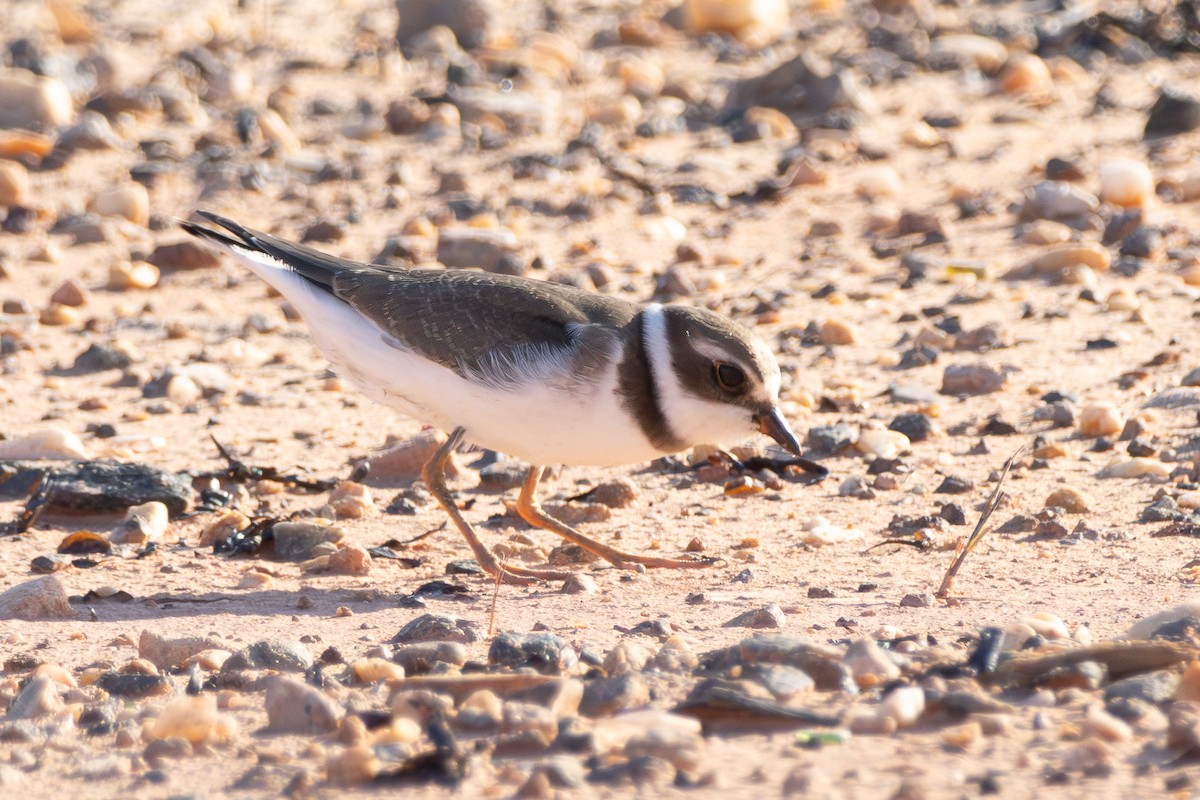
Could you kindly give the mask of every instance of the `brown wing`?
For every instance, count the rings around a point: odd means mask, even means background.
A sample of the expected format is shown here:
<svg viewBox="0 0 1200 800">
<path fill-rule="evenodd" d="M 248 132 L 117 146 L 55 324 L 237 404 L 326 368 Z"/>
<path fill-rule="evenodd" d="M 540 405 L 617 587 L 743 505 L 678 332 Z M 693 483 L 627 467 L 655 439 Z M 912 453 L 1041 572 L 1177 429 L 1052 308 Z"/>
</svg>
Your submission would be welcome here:
<svg viewBox="0 0 1200 800">
<path fill-rule="evenodd" d="M 464 270 L 389 270 L 361 268 L 337 272 L 332 285 L 333 293 L 376 324 L 397 345 L 411 349 L 462 374 L 490 374 L 498 378 L 508 367 L 516 371 L 531 356 L 565 356 L 581 359 L 575 368 L 583 370 L 608 352 L 609 343 L 639 310 L 634 303 L 533 280 Z"/>
</svg>

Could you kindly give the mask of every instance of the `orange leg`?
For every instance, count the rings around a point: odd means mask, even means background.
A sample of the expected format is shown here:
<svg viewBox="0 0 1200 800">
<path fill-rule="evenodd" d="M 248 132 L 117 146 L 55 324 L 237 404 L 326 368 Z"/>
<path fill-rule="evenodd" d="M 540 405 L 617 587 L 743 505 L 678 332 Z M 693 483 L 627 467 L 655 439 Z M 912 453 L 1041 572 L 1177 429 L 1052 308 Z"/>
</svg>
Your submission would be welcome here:
<svg viewBox="0 0 1200 800">
<path fill-rule="evenodd" d="M 713 558 L 686 560 L 641 556 L 626 553 L 586 536 L 548 515 L 541 507 L 535 495 L 545 467 L 531 466 L 517 502 L 518 513 L 531 525 L 554 532 L 565 539 L 621 568 L 643 571 L 647 568 L 697 568 L 711 566 L 717 560 Z"/>
<path fill-rule="evenodd" d="M 529 585 L 541 580 L 564 580 L 569 574 L 556 571 L 533 570 L 499 563 L 494 554 L 483 545 L 470 524 L 465 519 L 456 505 L 446 484 L 445 467 L 450 455 L 461 442 L 465 431 L 460 426 L 452 432 L 447 441 L 435 453 L 432 459 L 423 467 L 422 476 L 429 490 L 437 500 L 468 543 L 476 560 L 484 571 L 493 576 L 501 575 L 504 582 L 520 585 Z"/>
</svg>

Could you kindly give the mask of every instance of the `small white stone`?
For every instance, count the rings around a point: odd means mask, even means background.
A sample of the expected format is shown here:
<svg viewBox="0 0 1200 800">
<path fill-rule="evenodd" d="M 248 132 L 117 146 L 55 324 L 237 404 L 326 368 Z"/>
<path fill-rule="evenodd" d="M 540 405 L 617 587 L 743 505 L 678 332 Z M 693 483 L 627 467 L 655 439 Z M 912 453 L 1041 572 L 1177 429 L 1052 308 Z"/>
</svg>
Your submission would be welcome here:
<svg viewBox="0 0 1200 800">
<path fill-rule="evenodd" d="M 1100 473 L 1101 477 L 1112 478 L 1138 478 L 1146 476 L 1165 478 L 1170 476 L 1172 469 L 1170 465 L 1153 458 L 1141 457 L 1121 457 L 1108 464 Z"/>
<path fill-rule="evenodd" d="M 219 731 L 218 723 L 220 716 L 217 705 L 217 697 L 213 694 L 201 694 L 193 696 L 184 696 L 173 699 L 163 708 L 154 724 L 150 726 L 146 735 L 151 740 L 178 737 L 194 744 L 210 741 Z"/>
<path fill-rule="evenodd" d="M 1114 158 L 1099 165 L 1098 173 L 1100 182 L 1100 200 L 1122 207 L 1143 207 L 1154 195 L 1154 179 L 1148 166 L 1140 161 L 1124 158 Z"/>
<path fill-rule="evenodd" d="M 1078 429 L 1081 435 L 1089 437 L 1096 437 L 1114 435 L 1120 433 L 1123 429 L 1126 421 L 1122 412 L 1112 402 L 1101 402 L 1088 405 L 1081 409 L 1078 419 Z"/>
<path fill-rule="evenodd" d="M 169 379 L 166 389 L 166 397 L 176 405 L 185 406 L 195 403 L 202 397 L 202 391 L 195 381 L 187 375 L 181 374 L 176 374 Z"/>
<path fill-rule="evenodd" d="M 160 541 L 167 528 L 169 515 L 167 507 L 160 501 L 150 501 L 150 502 L 129 508 L 122 523 L 113 530 L 109 538 L 115 544 L 140 544 Z"/>
<path fill-rule="evenodd" d="M 894 459 L 911 450 L 911 443 L 906 435 L 898 431 L 878 429 L 863 429 L 855 446 L 862 455 L 886 459 Z"/>
<path fill-rule="evenodd" d="M 683 7 L 683 16 L 686 29 L 692 34 L 713 33 L 729 33 L 747 44 L 762 45 L 778 38 L 789 25 L 789 10 L 786 0 L 685 0 Z"/>
<path fill-rule="evenodd" d="M 61 428 L 49 428 L 36 431 L 21 437 L 0 441 L 0 459 L 25 460 L 86 460 L 92 457 L 78 436 L 71 432 Z"/>
<path fill-rule="evenodd" d="M 46 127 L 57 127 L 69 124 L 74 117 L 74 106 L 69 89 L 59 79 L 38 76 L 24 70 L 12 70 L 0 76 L 0 128 L 13 128 L 36 129 Z"/>
<path fill-rule="evenodd" d="M 915 686 L 904 686 L 893 690 L 884 698 L 880 710 L 882 715 L 894 721 L 898 728 L 904 728 L 912 726 L 921 716 L 925 708 L 925 696 L 922 688 Z"/>
<path fill-rule="evenodd" d="M 98 192 L 93 199 L 92 208 L 97 214 L 107 217 L 121 217 L 137 225 L 145 227 L 149 222 L 150 207 L 148 190 L 140 183 L 130 183 L 126 185 L 114 187 Z"/>
<path fill-rule="evenodd" d="M 1129 741 L 1133 736 L 1133 731 L 1129 725 L 1106 711 L 1098 704 L 1089 708 L 1085 717 L 1083 727 L 1085 731 L 1110 742 L 1122 742 Z"/>
<path fill-rule="evenodd" d="M 1105 309 L 1111 311 L 1132 311 L 1137 309 L 1141 306 L 1141 302 L 1134 291 L 1125 287 L 1121 287 L 1111 292 L 1105 301 Z"/>
</svg>

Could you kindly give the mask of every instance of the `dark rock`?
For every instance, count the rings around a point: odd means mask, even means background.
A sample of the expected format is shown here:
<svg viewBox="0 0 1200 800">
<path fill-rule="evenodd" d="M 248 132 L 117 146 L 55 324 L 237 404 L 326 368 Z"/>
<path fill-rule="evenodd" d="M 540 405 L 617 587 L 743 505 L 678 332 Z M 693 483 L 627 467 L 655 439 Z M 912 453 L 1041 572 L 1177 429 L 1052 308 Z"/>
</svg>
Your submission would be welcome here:
<svg viewBox="0 0 1200 800">
<path fill-rule="evenodd" d="M 974 484 L 970 480 L 957 476 L 950 475 L 945 477 L 942 483 L 935 489 L 935 493 L 956 494 L 966 493 L 970 491 L 974 488 Z"/>
<path fill-rule="evenodd" d="M 550 633 L 535 633 L 527 634 L 507 632 L 499 635 L 491 643 L 488 653 L 488 664 L 516 669 L 530 667 L 544 674 L 557 674 L 577 663 L 578 655 L 574 649 L 557 635 Z"/>
<path fill-rule="evenodd" d="M 46 512 L 110 514 L 124 512 L 130 507 L 153 501 L 162 502 L 173 517 L 187 510 L 192 494 L 191 479 L 186 475 L 169 472 L 150 465 L 107 461 L 46 462 L 35 461 L 0 461 L 0 497 L 12 499 L 25 497 L 34 492 L 44 473 L 52 488 L 46 503 Z"/>
<path fill-rule="evenodd" d="M 1148 138 L 1186 133 L 1200 127 L 1200 101 L 1171 87 L 1163 87 L 1149 111 L 1143 134 L 1144 138 Z"/>
<path fill-rule="evenodd" d="M 96 686 L 113 696 L 131 698 L 142 698 L 156 696 L 168 693 L 172 690 L 172 685 L 165 675 L 126 674 L 113 671 L 104 672 L 97 680 Z"/>
<path fill-rule="evenodd" d="M 112 346 L 92 343 L 83 353 L 78 355 L 69 371 L 74 375 L 90 374 L 113 369 L 126 369 L 132 364 L 132 360 L 126 352 Z"/>
<path fill-rule="evenodd" d="M 870 114 L 875 113 L 875 102 L 848 69 L 833 70 L 818 63 L 815 57 L 806 51 L 802 53 L 764 74 L 736 81 L 728 93 L 725 107 L 726 113 L 743 111 L 754 106 L 767 106 L 791 113 L 818 116 L 836 108 Z"/>
<path fill-rule="evenodd" d="M 391 643 L 406 644 L 425 642 L 452 642 L 471 643 L 479 640 L 481 636 L 478 626 L 474 623 L 467 620 L 444 616 L 425 614 L 410 621 L 392 638 Z"/>
<path fill-rule="evenodd" d="M 918 442 L 926 440 L 932 435 L 934 428 L 932 420 L 924 414 L 919 413 L 899 414 L 889 425 L 889 430 L 897 431 L 903 434 L 912 442 Z"/>
<path fill-rule="evenodd" d="M 585 686 L 579 709 L 581 715 L 593 718 L 611 716 L 619 712 L 646 706 L 650 701 L 650 691 L 646 681 L 640 673 L 632 672 L 616 676 L 600 678 L 588 682 Z"/>
<path fill-rule="evenodd" d="M 275 558 L 284 561 L 306 561 L 316 556 L 321 545 L 339 542 L 343 537 L 343 532 L 334 527 L 305 521 L 275 523 L 271 529 L 273 535 Z"/>
<path fill-rule="evenodd" d="M 393 662 L 403 666 L 407 675 L 423 674 L 433 671 L 438 663 L 459 667 L 466 663 L 468 653 L 461 643 L 440 641 L 400 645 L 394 648 L 392 655 Z"/>
<path fill-rule="evenodd" d="M 1173 699 L 1180 682 L 1180 676 L 1176 673 L 1165 670 L 1158 670 L 1114 681 L 1106 687 L 1104 695 L 1107 703 L 1117 698 L 1131 698 L 1155 704 L 1165 703 Z"/>
<path fill-rule="evenodd" d="M 510 459 L 496 461 L 479 470 L 479 488 L 490 491 L 506 491 L 521 486 L 528 476 L 529 466 L 522 462 Z"/>
<path fill-rule="evenodd" d="M 963 525 L 967 524 L 967 519 L 965 511 L 961 506 L 955 503 L 946 503 L 938 512 L 940 517 L 944 519 L 951 525 Z"/>
<path fill-rule="evenodd" d="M 857 442 L 859 434 L 857 428 L 844 423 L 811 427 L 806 435 L 805 444 L 806 449 L 816 454 L 833 454 L 850 447 Z"/>
<path fill-rule="evenodd" d="M 786 618 L 782 610 L 778 604 L 771 604 L 765 607 L 745 612 L 724 623 L 722 627 L 773 628 L 782 628 Z"/>
<path fill-rule="evenodd" d="M 275 640 L 262 640 L 233 653 L 223 664 L 221 670 L 222 675 L 236 671 L 269 669 L 278 671 L 304 673 L 315 664 L 313 655 L 305 645 L 299 642 Z"/>
</svg>

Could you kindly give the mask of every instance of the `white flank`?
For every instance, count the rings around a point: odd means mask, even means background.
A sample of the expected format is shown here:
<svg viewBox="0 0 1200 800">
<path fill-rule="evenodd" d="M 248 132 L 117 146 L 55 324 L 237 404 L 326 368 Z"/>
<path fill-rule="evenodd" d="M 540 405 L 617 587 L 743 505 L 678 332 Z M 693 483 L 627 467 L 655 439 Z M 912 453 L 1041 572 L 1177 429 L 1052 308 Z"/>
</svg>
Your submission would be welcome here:
<svg viewBox="0 0 1200 800">
<path fill-rule="evenodd" d="M 643 340 L 661 409 L 671 432 L 690 446 L 701 444 L 725 446 L 744 442 L 755 430 L 749 410 L 735 405 L 697 397 L 686 392 L 675 370 L 666 331 L 665 312 L 660 304 L 651 304 L 645 308 L 643 315 Z M 713 360 L 731 360 L 728 354 L 721 353 Z"/>
<path fill-rule="evenodd" d="M 424 358 L 406 348 L 345 303 L 307 281 L 283 262 L 260 252 L 242 248 L 231 248 L 255 273 L 281 293 L 303 317 L 320 349 L 340 373 L 371 398 L 445 431 L 464 426 L 468 441 L 541 465 L 560 464 L 607 466 L 645 461 L 661 456 L 622 406 L 616 391 L 618 351 L 611 352 L 609 366 L 595 377 L 597 382 L 582 387 L 570 372 L 570 355 L 533 348 L 508 356 L 499 357 L 485 371 L 515 376 L 517 380 L 494 380 L 495 375 L 464 378 L 455 371 Z"/>
</svg>

